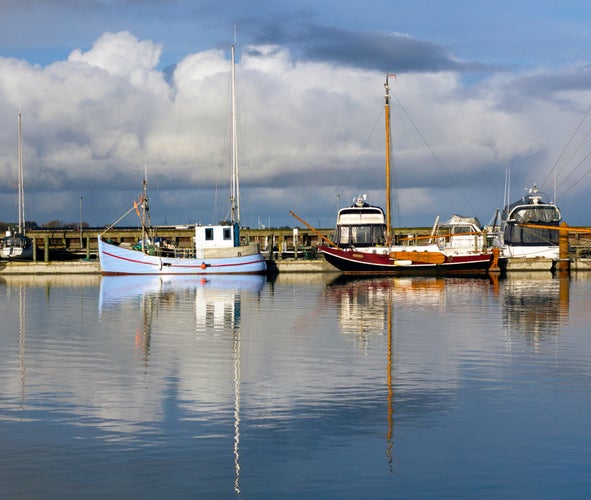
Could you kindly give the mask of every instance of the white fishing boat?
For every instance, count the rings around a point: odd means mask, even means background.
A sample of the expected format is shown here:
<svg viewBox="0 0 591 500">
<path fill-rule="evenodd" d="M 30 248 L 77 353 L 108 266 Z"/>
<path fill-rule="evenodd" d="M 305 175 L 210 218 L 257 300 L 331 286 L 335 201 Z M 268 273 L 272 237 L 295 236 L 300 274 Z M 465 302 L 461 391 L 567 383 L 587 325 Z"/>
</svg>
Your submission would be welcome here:
<svg viewBox="0 0 591 500">
<path fill-rule="evenodd" d="M 9 229 L 6 232 L 5 237 L 0 240 L 0 256 L 6 259 L 27 260 L 33 258 L 33 247 L 32 240 L 26 236 L 26 231 L 24 205 L 24 183 L 23 160 L 22 135 L 22 116 L 20 110 L 18 113 L 18 142 L 17 165 L 18 189 L 18 228 L 16 232 Z"/>
<path fill-rule="evenodd" d="M 260 274 L 266 272 L 266 263 L 258 244 L 242 244 L 240 233 L 240 207 L 236 122 L 235 69 L 234 45 L 232 48 L 232 148 L 231 210 L 229 223 L 225 225 L 196 225 L 192 248 L 178 248 L 174 245 L 159 238 L 150 222 L 147 189 L 147 180 L 144 178 L 144 192 L 128 213 L 135 209 L 140 219 L 143 237 L 138 244 L 133 246 L 118 245 L 109 241 L 105 235 L 106 231 L 98 237 L 99 256 L 102 274 L 106 275 L 161 274 Z"/>
<path fill-rule="evenodd" d="M 486 273 L 491 265 L 493 254 L 487 247 L 487 241 L 482 229 L 476 219 L 454 216 L 446 224 L 440 225 L 436 222 L 432 233 L 425 239 L 394 237 L 391 232 L 390 191 L 390 93 L 387 75 L 386 77 L 385 92 L 386 139 L 386 211 L 379 207 L 367 204 L 365 195 L 355 198 L 351 206 L 338 210 L 335 241 L 318 247 L 328 262 L 347 274 L 397 275 L 402 274 L 411 275 L 434 274 L 440 275 Z"/>
<path fill-rule="evenodd" d="M 493 245 L 500 248 L 500 258 L 536 258 L 557 260 L 559 256 L 559 240 L 560 236 L 558 228 L 562 220 L 562 215 L 555 202 L 549 201 L 548 195 L 541 193 L 535 184 L 518 200 L 505 206 L 501 213 L 500 221 Z"/>
</svg>

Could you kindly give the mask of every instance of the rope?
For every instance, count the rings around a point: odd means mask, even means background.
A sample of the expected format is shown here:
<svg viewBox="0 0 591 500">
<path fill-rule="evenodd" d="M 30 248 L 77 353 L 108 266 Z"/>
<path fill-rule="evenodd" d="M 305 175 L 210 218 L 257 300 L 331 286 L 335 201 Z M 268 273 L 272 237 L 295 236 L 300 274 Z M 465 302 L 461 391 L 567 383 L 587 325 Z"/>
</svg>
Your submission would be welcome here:
<svg viewBox="0 0 591 500">
<path fill-rule="evenodd" d="M 118 219 L 108 226 L 105 229 L 101 234 L 101 236 L 111 229 L 118 223 L 123 219 L 130 213 L 134 210 L 135 210 L 135 207 L 132 206 L 129 210 Z"/>
</svg>

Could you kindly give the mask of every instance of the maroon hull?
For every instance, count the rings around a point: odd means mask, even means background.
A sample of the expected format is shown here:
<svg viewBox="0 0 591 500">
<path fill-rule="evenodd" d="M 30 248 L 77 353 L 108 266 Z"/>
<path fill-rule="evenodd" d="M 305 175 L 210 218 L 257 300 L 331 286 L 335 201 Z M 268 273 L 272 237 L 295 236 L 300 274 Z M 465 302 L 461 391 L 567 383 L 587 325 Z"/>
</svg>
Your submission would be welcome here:
<svg viewBox="0 0 591 500">
<path fill-rule="evenodd" d="M 386 254 L 378 254 L 374 253 L 344 250 L 322 246 L 317 247 L 324 255 L 327 261 L 346 274 L 406 275 L 439 275 L 484 274 L 488 271 L 492 260 L 492 254 L 479 254 L 447 257 L 444 263 L 438 264 L 414 262 L 402 265 L 398 264 Z"/>
</svg>

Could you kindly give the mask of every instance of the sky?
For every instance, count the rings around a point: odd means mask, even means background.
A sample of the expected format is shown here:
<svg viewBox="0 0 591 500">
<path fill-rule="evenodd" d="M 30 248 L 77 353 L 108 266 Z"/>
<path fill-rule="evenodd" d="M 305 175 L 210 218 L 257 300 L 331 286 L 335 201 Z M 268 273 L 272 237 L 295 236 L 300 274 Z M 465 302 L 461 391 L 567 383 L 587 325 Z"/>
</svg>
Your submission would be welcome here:
<svg viewBox="0 0 591 500">
<path fill-rule="evenodd" d="M 236 43 L 237 116 L 242 226 L 254 227 L 301 226 L 288 212 L 292 211 L 315 227 L 333 228 L 337 209 L 350 204 L 355 196 L 365 193 L 370 204 L 385 206 L 384 81 L 390 76 L 393 168 L 394 226 L 430 226 L 438 215 L 443 221 L 453 214 L 477 217 L 486 224 L 505 201 L 514 201 L 535 184 L 559 205 L 566 223 L 591 226 L 587 193 L 591 187 L 591 116 L 591 3 L 585 1 L 381 0 L 204 1 L 190 0 L 0 0 L 0 221 L 17 221 L 17 114 L 22 112 L 25 217 L 41 225 L 54 220 L 70 223 L 82 220 L 95 228 L 114 223 L 132 206 L 147 175 L 152 223 L 169 225 L 217 223 L 228 218 L 231 159 L 230 46 Z M 122 225 L 137 225 L 132 215 Z"/>
</svg>

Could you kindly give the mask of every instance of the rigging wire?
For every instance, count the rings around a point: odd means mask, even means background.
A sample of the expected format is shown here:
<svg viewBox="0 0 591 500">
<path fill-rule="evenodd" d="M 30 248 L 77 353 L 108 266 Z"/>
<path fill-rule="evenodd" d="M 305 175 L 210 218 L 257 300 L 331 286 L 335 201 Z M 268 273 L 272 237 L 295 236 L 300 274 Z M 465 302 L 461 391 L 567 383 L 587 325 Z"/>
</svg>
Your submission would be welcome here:
<svg viewBox="0 0 591 500">
<path fill-rule="evenodd" d="M 360 164 L 361 160 L 368 148 L 371 139 L 383 115 L 383 110 L 380 109 L 380 111 L 364 145 L 352 169 L 350 174 L 342 185 L 340 186 L 339 191 L 344 191 L 345 186 L 349 185 L 352 178 Z"/>
<path fill-rule="evenodd" d="M 575 187 L 576 187 L 578 183 L 582 181 L 583 178 L 591 172 L 591 168 L 590 168 L 574 183 L 567 189 L 561 194 L 565 194 L 567 193 Z M 574 173 L 575 170 L 591 156 L 591 150 L 577 165 L 571 172 L 567 177 L 567 178 Z M 560 187 L 563 183 L 562 181 L 558 187 Z"/>
<path fill-rule="evenodd" d="M 562 186 L 575 172 L 588 157 L 590 153 L 588 153 L 581 161 L 574 166 L 571 170 L 561 181 L 558 185 L 557 188 Z M 581 141 L 579 145 L 567 161 L 564 166 L 561 170 L 564 170 L 570 163 L 574 158 L 579 151 L 582 146 L 584 141 L 588 138 L 591 133 L 591 128 L 585 136 L 585 138 Z"/>
<path fill-rule="evenodd" d="M 563 173 L 567 167 L 575 158 L 591 135 L 591 127 L 586 133 L 580 141 L 574 151 L 564 163 L 562 167 L 557 168 L 560 161 L 564 159 L 566 152 L 573 142 L 591 113 L 591 104 L 587 109 L 559 156 L 554 165 L 546 177 L 542 186 L 546 184 L 552 172 L 554 172 L 555 194 L 556 199 L 556 190 L 561 189 L 561 195 L 568 193 L 578 185 L 591 171 L 591 167 L 571 183 L 569 187 L 565 187 L 565 184 L 572 176 L 591 156 L 591 152 L 587 153 L 570 171 L 567 175 L 563 177 L 560 183 L 556 186 L 556 178 L 559 173 Z"/>
<path fill-rule="evenodd" d="M 345 181 L 337 188 L 336 194 L 340 196 L 347 186 L 350 184 L 351 180 L 357 171 L 363 157 L 368 150 L 368 146 L 375 131 L 383 115 L 383 110 L 380 109 L 375 122 L 357 158 L 357 159 Z M 321 170 L 323 169 L 318 169 L 314 180 L 309 183 L 307 188 L 300 197 L 300 199 L 306 199 L 312 189 L 316 187 L 321 176 L 325 175 L 327 174 Z M 294 213 L 297 209 L 297 205 L 291 208 Z"/>
<path fill-rule="evenodd" d="M 475 215 L 477 212 L 467 198 L 463 192 L 457 184 L 448 170 L 427 141 L 423 134 L 418 128 L 416 124 L 409 114 L 406 110 L 401 101 L 400 98 L 396 97 L 396 101 L 397 101 L 401 109 L 404 113 L 416 131 L 439 165 L 443 170 L 455 188 L 460 194 L 466 203 L 470 208 Z"/>
<path fill-rule="evenodd" d="M 541 185 L 542 189 L 545 186 L 549 178 L 553 171 L 556 171 L 558 164 L 559 163 L 582 126 L 587 117 L 591 111 L 591 105 L 589 107 L 565 146 L 544 180 Z M 570 161 L 574 155 L 573 154 L 561 170 L 563 170 Z M 583 141 L 582 140 L 576 151 L 581 147 Z M 585 139 L 589 136 L 590 131 L 586 134 Z"/>
</svg>

